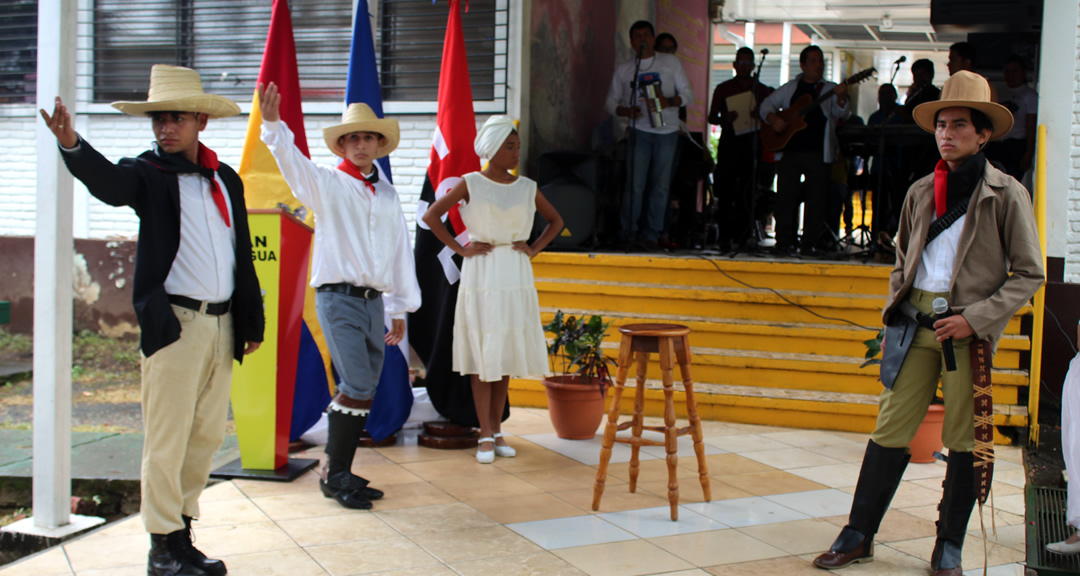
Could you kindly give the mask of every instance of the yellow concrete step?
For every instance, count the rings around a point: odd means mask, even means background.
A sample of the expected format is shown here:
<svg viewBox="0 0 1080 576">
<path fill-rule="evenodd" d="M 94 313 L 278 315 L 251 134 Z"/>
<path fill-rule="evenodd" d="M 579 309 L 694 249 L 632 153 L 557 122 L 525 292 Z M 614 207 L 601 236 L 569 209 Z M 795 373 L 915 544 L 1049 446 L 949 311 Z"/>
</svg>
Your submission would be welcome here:
<svg viewBox="0 0 1080 576">
<path fill-rule="evenodd" d="M 789 261 L 737 260 L 722 257 L 567 253 L 544 252 L 533 260 L 534 276 L 541 277 L 581 280 L 649 283 L 661 285 L 731 287 L 750 285 L 755 287 L 860 294 L 887 294 L 888 275 L 892 267 L 888 265 L 852 263 L 831 263 L 808 261 Z"/>
<path fill-rule="evenodd" d="M 621 336 L 617 329 L 622 325 L 646 322 L 675 323 L 691 328 L 691 345 L 707 348 L 843 356 L 864 359 L 866 348 L 864 342 L 874 336 L 875 332 L 844 325 L 810 324 L 792 324 L 750 320 L 714 319 L 697 316 L 681 316 L 658 314 L 634 314 L 576 309 L 563 309 L 563 314 L 581 317 L 599 314 L 614 325 L 606 335 L 605 341 L 619 343 Z M 1028 337 L 1008 335 L 1001 340 L 993 365 L 998 368 L 1019 369 L 1020 352 L 1031 349 Z M 556 309 L 544 308 L 541 313 L 543 324 L 549 323 L 555 315 Z"/>
<path fill-rule="evenodd" d="M 694 383 L 723 384 L 837 393 L 876 394 L 881 391 L 878 366 L 860 367 L 862 359 L 836 356 L 717 349 L 692 346 L 691 372 Z M 1018 399 L 1019 389 L 1028 385 L 1028 372 L 995 368 L 992 373 L 995 401 L 1001 403 L 1015 403 Z M 647 378 L 659 380 L 662 374 L 655 354 L 650 356 Z M 603 343 L 610 357 L 617 357 L 618 343 Z M 628 382 L 636 377 L 636 366 L 628 366 Z M 674 378 L 679 382 L 682 378 L 676 367 Z"/>
<path fill-rule="evenodd" d="M 872 431 L 876 422 L 878 407 L 876 394 L 846 394 L 724 385 L 695 384 L 694 393 L 701 417 L 708 420 L 810 429 L 822 429 L 868 433 Z M 513 406 L 547 408 L 547 397 L 541 381 L 513 378 L 510 382 L 510 401 Z M 994 403 L 994 421 L 996 426 L 1027 426 L 1028 415 L 1025 407 Z M 663 416 L 664 400 L 662 385 L 656 381 L 647 381 L 644 393 L 644 413 L 648 416 Z M 685 395 L 680 384 L 675 387 L 674 400 L 677 418 L 686 419 Z M 636 389 L 630 386 L 625 389 L 620 410 L 625 415 L 632 412 Z M 995 441 L 1000 444 L 1009 444 L 1011 440 L 995 431 Z"/>
<path fill-rule="evenodd" d="M 644 314 L 661 314 L 676 317 L 702 317 L 720 319 L 751 320 L 786 324 L 819 323 L 834 325 L 855 325 L 871 332 L 881 325 L 881 310 L 885 301 L 885 296 L 812 292 L 797 290 L 780 290 L 776 291 L 721 287 L 661 287 L 645 284 L 569 280 L 549 278 L 536 278 L 540 307 L 552 309 L 574 309 L 595 310 L 603 314 L 618 313 L 638 317 Z M 1007 334 L 1018 334 L 1020 329 L 1020 314 L 1008 323 Z"/>
</svg>

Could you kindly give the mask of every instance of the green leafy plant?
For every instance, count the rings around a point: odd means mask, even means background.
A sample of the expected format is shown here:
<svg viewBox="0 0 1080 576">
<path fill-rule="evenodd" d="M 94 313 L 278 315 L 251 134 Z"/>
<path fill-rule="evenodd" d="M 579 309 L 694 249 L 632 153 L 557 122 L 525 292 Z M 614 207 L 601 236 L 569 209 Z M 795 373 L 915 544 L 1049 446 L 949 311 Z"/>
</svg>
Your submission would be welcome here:
<svg viewBox="0 0 1080 576">
<path fill-rule="evenodd" d="M 583 383 L 598 385 L 602 394 L 610 383 L 609 365 L 615 366 L 615 360 L 606 356 L 602 348 L 603 339 L 612 322 L 605 323 L 599 315 L 592 315 L 586 320 L 571 316 L 565 317 L 562 311 L 557 311 L 552 321 L 544 326 L 544 330 L 554 336 L 548 346 L 549 365 L 554 373 L 578 375 Z"/>
</svg>

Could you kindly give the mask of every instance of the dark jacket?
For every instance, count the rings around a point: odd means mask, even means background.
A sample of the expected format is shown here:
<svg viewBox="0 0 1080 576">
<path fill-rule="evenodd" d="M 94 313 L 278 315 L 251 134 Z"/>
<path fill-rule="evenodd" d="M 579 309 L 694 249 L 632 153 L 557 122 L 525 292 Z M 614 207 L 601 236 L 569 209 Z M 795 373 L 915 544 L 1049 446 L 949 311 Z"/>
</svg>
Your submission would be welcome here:
<svg viewBox="0 0 1080 576">
<path fill-rule="evenodd" d="M 178 180 L 176 174 L 164 172 L 146 161 L 156 155 L 149 150 L 136 159 L 124 158 L 117 164 L 112 163 L 80 138 L 78 149 L 73 152 L 60 151 L 70 173 L 85 184 L 91 194 L 106 204 L 132 207 L 140 219 L 133 288 L 133 304 L 141 332 L 141 350 L 146 357 L 179 339 L 181 326 L 172 309 L 164 285 L 179 247 L 181 219 Z M 232 208 L 235 232 L 235 284 L 231 308 L 234 330 L 234 358 L 241 362 L 246 341 L 262 342 L 265 321 L 260 288 L 252 260 L 252 250 L 242 181 L 230 167 L 222 163 L 217 171 L 228 190 Z"/>
</svg>

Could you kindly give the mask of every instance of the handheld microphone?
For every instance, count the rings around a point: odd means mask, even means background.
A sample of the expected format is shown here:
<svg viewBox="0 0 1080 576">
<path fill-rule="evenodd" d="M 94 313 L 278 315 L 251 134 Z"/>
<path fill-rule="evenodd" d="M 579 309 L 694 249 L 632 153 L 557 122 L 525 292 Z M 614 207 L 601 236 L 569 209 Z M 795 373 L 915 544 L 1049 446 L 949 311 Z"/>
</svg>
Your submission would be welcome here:
<svg viewBox="0 0 1080 576">
<path fill-rule="evenodd" d="M 643 55 L 646 45 L 646 41 L 645 43 L 644 41 L 639 44 L 638 48 L 637 53 L 639 56 Z"/>
<path fill-rule="evenodd" d="M 904 62 L 907 60 L 906 55 L 903 55 L 894 62 L 894 65 L 898 65 Z"/>
<path fill-rule="evenodd" d="M 762 55 L 766 55 L 770 53 L 769 52 L 768 48 L 762 48 L 760 52 Z"/>
<path fill-rule="evenodd" d="M 952 339 L 950 338 L 942 342 L 942 348 L 946 369 L 948 372 L 956 371 L 956 362 Z M 947 299 L 939 297 L 932 300 L 932 305 L 935 316 L 940 319 L 948 316 L 949 308 Z"/>
</svg>

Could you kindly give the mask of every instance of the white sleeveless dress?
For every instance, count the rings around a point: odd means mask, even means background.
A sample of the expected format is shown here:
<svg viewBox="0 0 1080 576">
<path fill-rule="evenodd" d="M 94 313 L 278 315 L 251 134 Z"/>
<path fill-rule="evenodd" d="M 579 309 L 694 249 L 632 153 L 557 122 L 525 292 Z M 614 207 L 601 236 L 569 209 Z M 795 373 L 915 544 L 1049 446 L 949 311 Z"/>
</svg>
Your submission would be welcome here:
<svg viewBox="0 0 1080 576">
<path fill-rule="evenodd" d="M 489 254 L 464 258 L 455 315 L 452 370 L 461 374 L 476 374 L 484 382 L 499 381 L 503 376 L 518 377 L 538 376 L 548 372 L 545 341 L 531 264 L 527 254 L 512 249 L 512 242 L 528 240 L 534 222 L 536 182 L 522 176 L 510 184 L 496 183 L 476 171 L 463 176 L 469 191 L 469 203 L 459 209 L 471 241 L 489 243 L 495 246 Z"/>
</svg>

